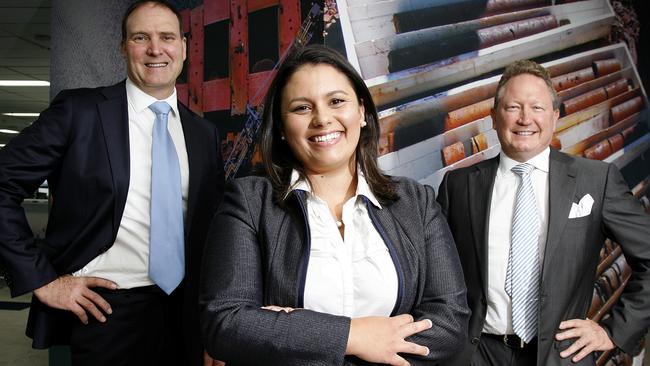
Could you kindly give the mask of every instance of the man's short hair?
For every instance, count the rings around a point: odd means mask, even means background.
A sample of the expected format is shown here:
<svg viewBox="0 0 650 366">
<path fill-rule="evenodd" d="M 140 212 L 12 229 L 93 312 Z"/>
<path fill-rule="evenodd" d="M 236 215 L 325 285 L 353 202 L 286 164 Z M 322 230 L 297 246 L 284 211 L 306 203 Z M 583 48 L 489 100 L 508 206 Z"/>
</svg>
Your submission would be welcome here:
<svg viewBox="0 0 650 366">
<path fill-rule="evenodd" d="M 503 87 L 513 77 L 524 74 L 529 74 L 541 78 L 546 83 L 552 98 L 553 109 L 555 110 L 559 109 L 559 100 L 556 92 L 553 86 L 552 80 L 550 75 L 544 67 L 533 61 L 527 60 L 520 60 L 510 64 L 506 67 L 497 87 L 494 102 L 494 109 L 497 109 L 501 96 Z"/>
<path fill-rule="evenodd" d="M 176 8 L 166 1 L 162 0 L 140 0 L 133 3 L 126 11 L 122 19 L 122 42 L 126 42 L 127 32 L 127 21 L 130 15 L 136 10 L 144 5 L 151 4 L 155 6 L 161 6 L 168 9 L 175 14 L 178 20 L 179 26 L 179 33 L 182 37 L 184 33 L 183 28 L 182 17 L 180 13 Z"/>
</svg>

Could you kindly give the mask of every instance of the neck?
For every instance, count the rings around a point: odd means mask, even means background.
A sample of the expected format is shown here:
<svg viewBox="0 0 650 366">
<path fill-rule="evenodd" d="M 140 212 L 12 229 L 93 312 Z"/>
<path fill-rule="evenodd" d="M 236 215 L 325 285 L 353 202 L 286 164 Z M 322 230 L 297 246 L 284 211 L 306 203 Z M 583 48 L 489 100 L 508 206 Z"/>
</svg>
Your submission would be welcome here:
<svg viewBox="0 0 650 366">
<path fill-rule="evenodd" d="M 143 90 L 145 93 L 157 99 L 158 100 L 164 100 L 171 96 L 173 92 L 173 88 L 169 90 Z"/>
<path fill-rule="evenodd" d="M 356 194 L 357 184 L 357 178 L 356 165 L 351 168 L 334 172 L 321 174 L 307 172 L 307 177 L 311 185 L 313 192 L 327 203 L 332 213 L 338 221 L 341 217 L 343 204 Z"/>
</svg>

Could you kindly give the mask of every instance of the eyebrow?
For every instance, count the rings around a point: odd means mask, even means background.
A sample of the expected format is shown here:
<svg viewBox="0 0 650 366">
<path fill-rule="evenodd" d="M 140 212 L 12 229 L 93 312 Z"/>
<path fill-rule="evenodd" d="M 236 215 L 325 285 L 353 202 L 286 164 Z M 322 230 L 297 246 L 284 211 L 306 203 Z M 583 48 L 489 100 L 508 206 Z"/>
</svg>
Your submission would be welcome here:
<svg viewBox="0 0 650 366">
<path fill-rule="evenodd" d="M 141 35 L 150 36 L 151 34 L 150 32 L 144 31 L 134 31 L 132 32 L 127 34 L 127 36 L 132 37 L 130 36 Z M 178 34 L 174 32 L 163 31 L 163 32 L 154 33 L 154 35 L 157 34 L 164 36 L 178 36 Z"/>
<path fill-rule="evenodd" d="M 338 89 L 340 90 L 335 90 L 330 92 L 325 95 L 327 96 L 331 96 L 335 94 L 341 93 L 347 95 L 349 95 L 350 94 L 343 90 Z"/>
<path fill-rule="evenodd" d="M 339 94 L 350 95 L 349 93 L 344 90 L 338 89 L 340 90 L 335 90 L 331 91 L 326 94 L 325 93 L 325 97 L 330 97 L 336 94 Z M 304 97 L 298 97 L 292 99 L 288 102 L 289 104 L 293 103 L 297 101 L 309 102 L 310 101 L 308 98 Z"/>
</svg>

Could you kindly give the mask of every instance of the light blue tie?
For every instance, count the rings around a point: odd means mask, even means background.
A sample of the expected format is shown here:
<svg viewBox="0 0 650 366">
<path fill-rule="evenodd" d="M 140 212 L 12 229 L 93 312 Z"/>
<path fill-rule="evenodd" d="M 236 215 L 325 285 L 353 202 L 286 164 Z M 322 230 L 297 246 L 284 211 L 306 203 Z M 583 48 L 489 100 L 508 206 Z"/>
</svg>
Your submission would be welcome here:
<svg viewBox="0 0 650 366">
<path fill-rule="evenodd" d="M 506 275 L 506 292 L 511 297 L 513 330 L 524 342 L 529 343 L 537 333 L 538 316 L 539 308 L 540 265 L 539 261 L 538 236 L 540 228 L 540 223 L 534 190 L 532 184 L 530 175 L 535 167 L 529 164 L 519 164 L 512 168 L 513 172 L 521 178 L 517 190 L 512 225 L 511 245 Z"/>
<path fill-rule="evenodd" d="M 184 248 L 184 228 L 182 204 L 181 179 L 179 162 L 175 147 L 167 128 L 168 116 L 171 106 L 165 102 L 158 101 L 148 107 L 156 114 L 153 131 L 152 146 L 151 203 L 149 270 L 149 276 L 162 290 L 169 294 L 179 285 L 184 276 L 185 257 Z"/>
</svg>

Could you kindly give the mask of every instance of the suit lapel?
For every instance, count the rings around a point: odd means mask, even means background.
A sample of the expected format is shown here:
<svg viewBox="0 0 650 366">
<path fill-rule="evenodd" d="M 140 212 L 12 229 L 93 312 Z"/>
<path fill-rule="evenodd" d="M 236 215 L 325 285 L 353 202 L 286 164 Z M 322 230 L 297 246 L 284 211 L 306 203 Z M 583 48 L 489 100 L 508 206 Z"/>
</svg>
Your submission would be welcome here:
<svg viewBox="0 0 650 366">
<path fill-rule="evenodd" d="M 544 261 L 542 269 L 542 282 L 544 283 L 547 273 L 546 274 L 547 263 L 551 263 L 553 256 L 557 251 L 560 237 L 565 227 L 575 193 L 576 187 L 576 170 L 570 165 L 571 159 L 569 156 L 559 153 L 552 148 L 549 159 L 549 213 L 547 233 L 547 240 L 545 248 Z"/>
<path fill-rule="evenodd" d="M 474 239 L 475 251 L 480 268 L 482 287 L 484 294 L 487 288 L 488 230 L 490 205 L 492 193 L 492 188 L 494 183 L 499 161 L 498 156 L 475 166 L 476 170 L 468 174 L 469 206 L 469 210 L 470 224 Z"/>
<path fill-rule="evenodd" d="M 188 195 L 187 214 L 185 228 L 186 237 L 190 231 L 190 227 L 193 220 L 193 214 L 195 210 L 198 198 L 198 189 L 201 179 L 201 154 L 198 148 L 202 145 L 200 133 L 196 129 L 196 124 L 193 117 L 187 109 L 179 101 L 178 106 L 184 137 L 188 159 L 189 180 L 188 189 Z"/>
<path fill-rule="evenodd" d="M 113 234 L 117 233 L 121 218 L 125 205 L 129 186 L 130 166 L 130 156 L 127 102 L 125 83 L 123 82 L 106 88 L 101 92 L 107 99 L 97 104 L 98 112 L 106 144 L 107 151 L 114 188 L 116 193 L 114 197 L 114 207 Z"/>
<path fill-rule="evenodd" d="M 381 209 L 376 208 L 367 198 L 365 200 L 369 214 L 376 216 L 379 225 L 380 235 L 385 234 L 390 243 L 386 244 L 392 246 L 395 256 L 393 260 L 398 271 L 399 291 L 396 306 L 393 310 L 393 314 L 398 315 L 409 311 L 416 292 L 411 289 L 417 288 L 417 283 L 415 282 L 418 278 L 416 263 L 422 260 L 417 258 L 417 253 L 414 248 L 413 241 L 407 230 L 400 229 L 408 226 L 401 223 L 402 220 L 414 217 L 409 210 L 399 210 L 396 205 L 387 204 Z"/>
</svg>

